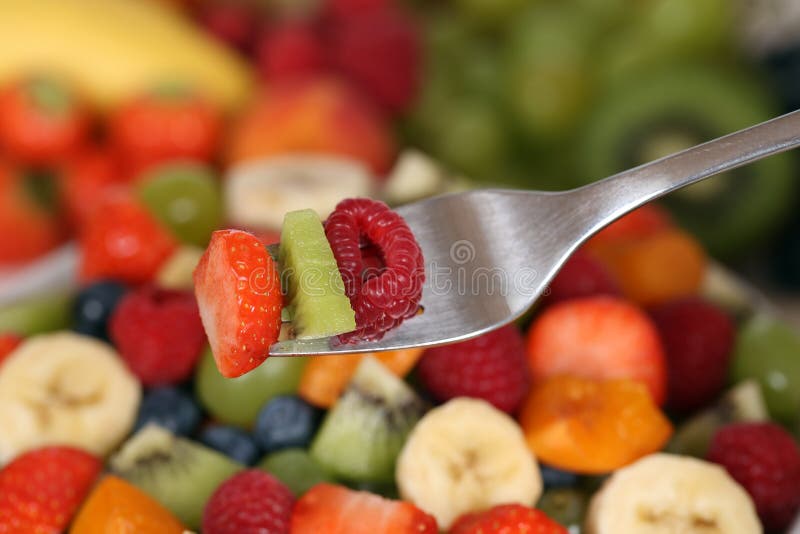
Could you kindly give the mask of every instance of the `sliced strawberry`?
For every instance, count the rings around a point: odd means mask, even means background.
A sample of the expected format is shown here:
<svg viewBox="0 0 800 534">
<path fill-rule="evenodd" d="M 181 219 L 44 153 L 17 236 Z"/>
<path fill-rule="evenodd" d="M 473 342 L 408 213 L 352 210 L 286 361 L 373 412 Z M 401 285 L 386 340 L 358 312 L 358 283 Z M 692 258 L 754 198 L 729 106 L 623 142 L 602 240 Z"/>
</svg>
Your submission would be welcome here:
<svg viewBox="0 0 800 534">
<path fill-rule="evenodd" d="M 81 255 L 80 276 L 85 281 L 110 278 L 129 283 L 138 284 L 152 280 L 160 268 L 176 249 L 178 244 L 174 237 L 139 203 L 126 192 L 108 199 L 94 211 L 81 236 Z"/>
<path fill-rule="evenodd" d="M 322 483 L 313 487 L 298 500 L 293 511 L 290 531 L 294 534 L 371 534 L 436 534 L 438 530 L 435 519 L 412 504 L 407 502 L 389 500 L 370 493 L 351 490 L 342 486 Z"/>
<path fill-rule="evenodd" d="M 230 378 L 240 376 L 261 364 L 268 356 L 269 346 L 277 340 L 281 323 L 282 296 L 279 275 L 276 265 L 260 240 L 252 234 L 237 229 L 213 232 L 210 243 L 194 273 L 195 291 L 203 324 L 219 370 L 222 375 Z"/>
<path fill-rule="evenodd" d="M 55 533 L 64 531 L 102 469 L 102 462 L 97 458 L 83 451 L 69 447 L 48 447 L 27 452 L 14 460 L 0 471 L 0 533 Z"/>
<path fill-rule="evenodd" d="M 18 347 L 23 340 L 22 338 L 14 334 L 9 333 L 0 334 L 0 364 Z"/>
<path fill-rule="evenodd" d="M 664 351 L 656 326 L 644 311 L 620 298 L 599 296 L 574 299 L 557 304 L 544 311 L 531 326 L 527 339 L 528 357 L 535 383 L 560 374 L 595 379 L 626 378 L 642 382 L 647 386 L 657 404 L 663 404 L 666 393 L 666 365 Z"/>
</svg>

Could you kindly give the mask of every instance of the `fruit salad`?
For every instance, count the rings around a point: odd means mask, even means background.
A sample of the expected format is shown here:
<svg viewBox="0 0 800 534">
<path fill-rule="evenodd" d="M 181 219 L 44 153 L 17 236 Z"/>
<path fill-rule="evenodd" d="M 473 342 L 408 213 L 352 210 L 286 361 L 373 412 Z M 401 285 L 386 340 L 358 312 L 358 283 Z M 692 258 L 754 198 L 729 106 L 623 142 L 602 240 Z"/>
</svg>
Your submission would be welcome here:
<svg viewBox="0 0 800 534">
<path fill-rule="evenodd" d="M 0 283 L 0 534 L 250 534 L 710 534 L 787 533 L 800 514 L 800 336 L 709 258 L 732 256 L 763 240 L 790 210 L 797 186 L 789 159 L 767 159 L 647 205 L 600 231 L 571 256 L 535 307 L 513 323 L 461 343 L 424 349 L 295 358 L 268 358 L 270 344 L 287 339 L 329 338 L 343 344 L 381 339 L 405 321 L 418 321 L 426 262 L 410 229 L 392 207 L 435 194 L 475 187 L 473 180 L 544 189 L 568 189 L 766 119 L 784 105 L 735 45 L 734 3 L 726 0 L 446 0 L 434 2 L 383 0 L 21 0 L 0 4 L 0 269 L 24 276 Z M 795 62 L 784 58 L 757 70 L 786 70 L 784 89 L 796 101 Z M 57 272 L 77 265 L 72 287 L 43 273 L 53 258 Z"/>
<path fill-rule="evenodd" d="M 777 319 L 762 312 L 706 256 L 703 248 L 656 204 L 643 207 L 598 233 L 567 262 L 537 307 L 519 321 L 462 343 L 426 349 L 300 358 L 267 358 L 269 344 L 283 338 L 337 337 L 340 343 L 380 337 L 404 320 L 415 320 L 424 281 L 423 258 L 406 223 L 383 202 L 361 198 L 341 201 L 325 219 L 309 208 L 286 213 L 279 238 L 234 229 L 214 230 L 206 249 L 186 258 L 194 268 L 176 270 L 174 286 L 102 280 L 86 284 L 67 311 L 68 331 L 48 324 L 46 333 L 8 332 L 0 336 L 0 523 L 7 532 L 64 531 L 87 534 L 134 524 L 137 532 L 395 533 L 582 532 L 587 534 L 715 531 L 729 533 L 785 532 L 800 509 L 800 447 L 797 442 L 800 374 L 796 358 L 800 337 Z M 122 199 L 117 214 L 153 217 L 147 203 Z M 375 300 L 397 281 L 408 284 L 397 299 Z M 114 271 L 153 277 L 146 261 Z"/>
</svg>

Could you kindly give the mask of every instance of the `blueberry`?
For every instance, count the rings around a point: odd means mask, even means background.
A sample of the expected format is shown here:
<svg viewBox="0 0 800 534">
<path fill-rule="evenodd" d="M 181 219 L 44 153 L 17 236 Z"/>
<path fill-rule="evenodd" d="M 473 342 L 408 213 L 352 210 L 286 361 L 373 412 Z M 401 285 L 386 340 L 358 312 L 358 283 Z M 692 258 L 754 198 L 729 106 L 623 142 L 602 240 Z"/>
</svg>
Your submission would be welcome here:
<svg viewBox="0 0 800 534">
<path fill-rule="evenodd" d="M 245 465 L 252 465 L 260 456 L 260 452 L 254 438 L 248 433 L 238 428 L 233 426 L 215 424 L 207 427 L 201 432 L 199 438 L 202 443 Z"/>
<path fill-rule="evenodd" d="M 111 281 L 101 281 L 84 287 L 78 294 L 74 302 L 73 319 L 73 330 L 79 333 L 107 340 L 107 323 L 116 306 L 127 290 L 124 285 Z"/>
<path fill-rule="evenodd" d="M 273 397 L 260 411 L 257 417 L 254 432 L 255 439 L 264 452 L 268 452 L 291 447 L 299 447 L 303 448 L 308 446 L 316 430 L 319 418 L 318 410 L 298 397 L 289 395 Z"/>
<path fill-rule="evenodd" d="M 579 478 L 575 473 L 564 471 L 544 465 L 540 465 L 540 469 L 545 489 L 568 488 L 573 487 L 577 485 Z"/>
<path fill-rule="evenodd" d="M 170 387 L 158 387 L 146 391 L 140 406 L 135 428 L 137 430 L 148 423 L 154 423 L 170 430 L 175 434 L 188 435 L 192 433 L 199 424 L 202 416 L 201 409 L 190 395 L 181 389 Z"/>
</svg>

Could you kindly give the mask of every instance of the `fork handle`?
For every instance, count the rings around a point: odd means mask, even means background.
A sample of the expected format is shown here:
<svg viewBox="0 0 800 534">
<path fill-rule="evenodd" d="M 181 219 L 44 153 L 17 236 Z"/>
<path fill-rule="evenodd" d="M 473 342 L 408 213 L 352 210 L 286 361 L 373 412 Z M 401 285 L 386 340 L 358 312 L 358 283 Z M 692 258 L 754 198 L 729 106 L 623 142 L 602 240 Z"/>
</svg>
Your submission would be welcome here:
<svg viewBox="0 0 800 534">
<path fill-rule="evenodd" d="M 581 202 L 590 219 L 592 234 L 634 209 L 652 200 L 715 175 L 756 161 L 769 156 L 800 146 L 800 109 L 787 114 L 612 176 L 573 191 Z"/>
</svg>

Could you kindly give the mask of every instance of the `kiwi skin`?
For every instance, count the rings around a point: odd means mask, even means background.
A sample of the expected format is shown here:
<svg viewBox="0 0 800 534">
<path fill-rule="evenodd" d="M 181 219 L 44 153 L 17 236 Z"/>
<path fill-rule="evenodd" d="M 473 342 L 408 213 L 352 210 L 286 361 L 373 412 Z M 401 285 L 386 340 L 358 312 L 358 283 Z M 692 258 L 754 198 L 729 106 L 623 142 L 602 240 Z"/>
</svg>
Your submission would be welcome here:
<svg viewBox="0 0 800 534">
<path fill-rule="evenodd" d="M 176 515 L 187 528 L 199 529 L 202 519 L 202 512 L 208 500 L 219 485 L 244 467 L 225 456 L 190 440 L 177 437 L 167 430 L 154 424 L 148 424 L 128 440 L 110 461 L 112 471 L 144 491 Z"/>
<path fill-rule="evenodd" d="M 372 357 L 367 357 L 362 361 L 344 394 L 328 413 L 312 444 L 310 454 L 332 477 L 351 482 L 374 483 L 393 483 L 396 460 L 409 433 L 425 412 L 426 405 L 408 385 Z"/>
<path fill-rule="evenodd" d="M 642 164 L 643 147 L 656 135 L 663 135 L 665 131 L 680 132 L 691 143 L 700 143 L 758 123 L 776 116 L 769 95 L 750 80 L 716 67 L 698 64 L 649 70 L 619 86 L 600 100 L 581 131 L 577 160 L 580 165 L 574 185 L 582 185 Z M 797 185 L 793 175 L 793 163 L 789 155 L 771 157 L 713 179 L 713 193 L 700 195 L 680 192 L 666 197 L 665 204 L 673 213 L 679 223 L 699 238 L 714 256 L 733 257 L 757 243 L 781 221 L 790 209 Z"/>
</svg>

